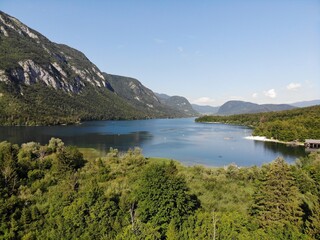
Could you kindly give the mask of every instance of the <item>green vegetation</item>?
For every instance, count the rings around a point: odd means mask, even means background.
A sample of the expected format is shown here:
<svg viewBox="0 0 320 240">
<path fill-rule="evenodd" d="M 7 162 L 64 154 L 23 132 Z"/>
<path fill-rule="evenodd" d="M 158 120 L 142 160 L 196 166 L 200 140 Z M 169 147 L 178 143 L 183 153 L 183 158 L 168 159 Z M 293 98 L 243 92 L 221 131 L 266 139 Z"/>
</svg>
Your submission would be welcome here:
<svg viewBox="0 0 320 240">
<path fill-rule="evenodd" d="M 275 139 L 283 141 L 292 141 L 297 140 L 302 142 L 306 139 L 320 139 L 320 105 L 316 106 L 290 110 L 277 112 L 273 112 L 250 114 L 243 114 L 228 116 L 204 116 L 196 119 L 197 122 L 218 122 L 230 124 L 234 124 L 248 126 L 253 128 L 253 135 L 258 136 L 264 136 L 271 139 Z"/>
<path fill-rule="evenodd" d="M 259 167 L 239 168 L 233 165 L 223 168 L 207 168 L 200 166 L 187 167 L 169 160 L 145 158 L 139 149 L 130 150 L 124 154 L 113 148 L 103 156 L 92 149 L 79 149 L 66 145 L 60 139 L 51 139 L 45 147 L 33 142 L 19 146 L 6 142 L 0 142 L 0 239 L 269 239 L 320 239 L 320 153 L 315 152 L 304 158 L 299 159 L 295 165 L 289 165 L 282 159 L 277 159 L 273 162 Z"/>
<path fill-rule="evenodd" d="M 81 121 L 90 120 L 126 119 L 147 118 L 145 114 L 135 109 L 123 100 L 108 90 L 104 89 L 96 89 L 92 86 L 88 85 L 81 94 L 67 94 L 62 91 L 57 91 L 45 86 L 41 83 L 34 84 L 30 86 L 16 86 L 12 84 L 8 84 L 0 83 L 0 91 L 3 95 L 0 98 L 0 125 L 50 125 L 76 123 Z M 23 91 L 23 95 L 11 92 Z M 93 98 L 95 102 L 92 102 Z"/>
</svg>

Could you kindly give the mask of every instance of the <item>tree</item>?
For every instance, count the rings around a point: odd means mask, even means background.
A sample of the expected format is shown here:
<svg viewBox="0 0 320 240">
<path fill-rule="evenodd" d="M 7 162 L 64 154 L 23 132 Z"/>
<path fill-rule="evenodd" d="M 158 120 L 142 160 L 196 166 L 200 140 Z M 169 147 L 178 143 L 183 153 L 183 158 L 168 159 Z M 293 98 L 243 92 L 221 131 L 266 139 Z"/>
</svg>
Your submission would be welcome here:
<svg viewBox="0 0 320 240">
<path fill-rule="evenodd" d="M 72 146 L 67 146 L 57 154 L 58 162 L 60 168 L 68 170 L 76 170 L 84 166 L 85 162 L 83 155 L 76 147 Z"/>
<path fill-rule="evenodd" d="M 254 203 L 251 209 L 253 216 L 257 217 L 260 226 L 265 229 L 275 228 L 280 229 L 286 229 L 284 228 L 290 226 L 300 231 L 302 211 L 300 207 L 301 201 L 299 198 L 299 192 L 297 188 L 294 184 L 294 180 L 289 165 L 282 158 L 278 158 L 270 165 L 265 177 L 257 187 L 254 197 Z"/>
<path fill-rule="evenodd" d="M 4 194 L 12 195 L 17 188 L 18 186 L 18 156 L 17 158 L 18 150 L 18 146 L 7 142 L 1 142 L 0 145 L 0 193 L 2 188 L 4 189 Z"/>
<path fill-rule="evenodd" d="M 188 189 L 185 180 L 179 175 L 176 167 L 172 161 L 170 164 L 152 164 L 145 169 L 142 174 L 135 193 L 138 203 L 137 213 L 142 222 L 146 223 L 150 222 L 160 227 L 160 232 L 164 235 L 170 222 L 174 219 L 176 226 L 181 226 L 183 220 L 196 209 L 198 208 L 199 204 L 196 197 L 188 193 Z"/>
</svg>

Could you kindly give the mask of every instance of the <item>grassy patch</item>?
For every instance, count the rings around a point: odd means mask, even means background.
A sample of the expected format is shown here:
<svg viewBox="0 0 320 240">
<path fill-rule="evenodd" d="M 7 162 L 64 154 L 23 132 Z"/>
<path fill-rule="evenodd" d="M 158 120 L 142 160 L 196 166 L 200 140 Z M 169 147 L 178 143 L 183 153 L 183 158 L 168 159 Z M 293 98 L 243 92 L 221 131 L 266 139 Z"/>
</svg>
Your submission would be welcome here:
<svg viewBox="0 0 320 240">
<path fill-rule="evenodd" d="M 105 155 L 107 154 L 103 152 L 93 148 L 78 148 L 81 153 L 83 154 L 84 158 L 85 159 L 89 161 L 93 161 L 97 159 L 98 158 L 107 156 Z"/>
</svg>

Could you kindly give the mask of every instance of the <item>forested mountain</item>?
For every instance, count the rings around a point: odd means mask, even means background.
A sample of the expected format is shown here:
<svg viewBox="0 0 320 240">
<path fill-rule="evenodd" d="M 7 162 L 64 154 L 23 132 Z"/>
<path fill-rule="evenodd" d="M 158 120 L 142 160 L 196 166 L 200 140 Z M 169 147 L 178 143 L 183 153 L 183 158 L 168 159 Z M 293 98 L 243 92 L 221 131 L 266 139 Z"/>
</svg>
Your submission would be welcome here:
<svg viewBox="0 0 320 240">
<path fill-rule="evenodd" d="M 117 95 L 124 99 L 129 103 L 134 106 L 134 108 L 146 113 L 151 116 L 166 117 L 168 116 L 173 117 L 182 117 L 189 116 L 189 114 L 183 111 L 172 106 L 167 105 L 161 102 L 153 91 L 149 89 L 144 86 L 136 79 L 128 77 L 114 75 L 103 73 L 103 75 L 105 78 L 111 85 Z"/>
<path fill-rule="evenodd" d="M 228 115 L 239 114 L 252 113 L 265 112 L 278 111 L 287 110 L 295 108 L 296 107 L 286 104 L 261 104 L 261 105 L 249 102 L 239 101 L 233 100 L 225 103 L 221 106 L 220 107 L 217 113 L 219 115 Z"/>
<path fill-rule="evenodd" d="M 207 168 L 200 166 L 186 167 L 168 160 L 144 158 L 139 149 L 130 150 L 123 154 L 114 149 L 110 150 L 106 157 L 94 157 L 94 152 L 82 149 L 83 153 L 74 147 L 66 146 L 60 139 L 51 139 L 47 145 L 42 146 L 33 142 L 19 146 L 6 142 L 0 142 L 0 239 L 131 239 L 135 240 L 154 239 L 195 239 L 199 240 L 216 239 L 244 239 L 248 240 L 291 239 L 300 239 L 311 240 L 320 238 L 320 154 L 315 152 L 304 158 L 299 159 L 296 164 L 289 165 L 281 158 L 260 167 L 252 167 L 240 168 L 234 165 L 230 165 L 223 168 Z"/>
<path fill-rule="evenodd" d="M 211 115 L 216 114 L 217 114 L 217 113 L 219 109 L 219 107 L 215 107 L 207 105 L 202 106 L 204 105 L 191 104 L 193 109 L 201 114 Z"/>
<path fill-rule="evenodd" d="M 254 128 L 253 135 L 264 136 L 270 139 L 275 139 L 285 141 L 293 141 L 297 140 L 302 142 L 306 139 L 320 139 L 320 105 L 310 107 L 300 108 L 277 112 L 272 112 L 249 114 L 243 114 L 227 116 L 204 116 L 195 120 L 198 122 L 219 122 L 231 124 L 236 124 L 248 126 Z"/>
<path fill-rule="evenodd" d="M 65 45 L 53 43 L 41 34 L 28 27 L 15 18 L 0 11 L 0 125 L 33 125 L 73 123 L 84 120 L 101 119 L 129 119 L 163 117 L 186 116 L 186 114 L 176 113 L 162 105 L 158 108 L 147 106 L 147 110 L 139 108 L 120 93 L 114 91 L 108 80 L 98 68 L 81 52 Z"/>
<path fill-rule="evenodd" d="M 182 112 L 188 116 L 198 116 L 199 114 L 192 106 L 188 100 L 184 97 L 180 96 L 169 96 L 165 94 L 160 94 L 156 93 L 157 96 L 162 103 L 171 108 L 176 109 L 176 111 Z"/>
</svg>

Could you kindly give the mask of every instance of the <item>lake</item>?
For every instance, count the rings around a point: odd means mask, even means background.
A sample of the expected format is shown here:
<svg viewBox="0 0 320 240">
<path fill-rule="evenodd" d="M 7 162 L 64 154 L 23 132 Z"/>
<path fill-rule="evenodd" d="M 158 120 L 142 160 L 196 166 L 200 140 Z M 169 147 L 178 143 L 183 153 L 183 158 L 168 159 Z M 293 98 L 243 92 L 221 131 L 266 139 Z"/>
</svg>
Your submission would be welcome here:
<svg viewBox="0 0 320 240">
<path fill-rule="evenodd" d="M 8 141 L 19 144 L 31 141 L 39 142 L 42 144 L 47 144 L 50 138 L 54 137 L 62 139 L 67 144 L 82 147 L 94 148 L 106 152 L 110 147 L 125 151 L 130 148 L 139 147 L 143 149 L 143 154 L 147 157 L 160 157 L 174 159 L 179 161 L 186 165 L 194 165 L 199 164 L 209 166 L 225 166 L 233 163 L 239 166 L 250 166 L 255 165 L 260 166 L 264 163 L 270 162 L 278 157 L 284 157 L 288 163 L 293 163 L 298 157 L 305 156 L 305 152 L 303 147 L 289 147 L 283 144 L 257 141 L 244 139 L 252 134 L 252 130 L 246 127 L 240 126 L 221 124 L 196 123 L 193 118 L 186 118 L 184 119 L 158 119 L 126 121 L 95 121 L 85 122 L 79 125 L 59 126 L 15 127 L 0 127 L 0 141 Z"/>
</svg>

